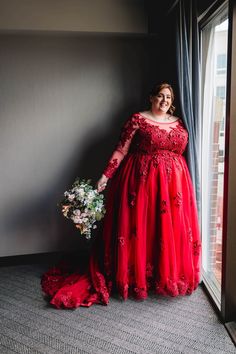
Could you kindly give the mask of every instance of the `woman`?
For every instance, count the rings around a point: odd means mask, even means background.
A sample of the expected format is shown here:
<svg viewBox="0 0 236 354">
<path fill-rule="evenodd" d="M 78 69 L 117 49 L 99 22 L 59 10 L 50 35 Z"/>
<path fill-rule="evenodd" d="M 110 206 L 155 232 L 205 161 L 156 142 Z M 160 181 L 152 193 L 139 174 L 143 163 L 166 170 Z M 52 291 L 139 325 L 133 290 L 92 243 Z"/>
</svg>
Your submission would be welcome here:
<svg viewBox="0 0 236 354">
<path fill-rule="evenodd" d="M 138 299 L 146 299 L 149 290 L 153 290 L 157 294 L 174 296 L 191 294 L 198 286 L 200 274 L 201 245 L 195 196 L 191 179 L 185 159 L 182 155 L 188 142 L 188 133 L 184 127 L 182 120 L 174 116 L 174 95 L 172 87 L 166 83 L 154 87 L 150 97 L 150 110 L 133 114 L 127 121 L 122 130 L 118 144 L 97 184 L 97 188 L 100 192 L 104 190 L 109 179 L 111 180 L 106 203 L 106 214 L 103 225 L 102 233 L 96 242 L 102 247 L 102 251 L 98 251 L 96 244 L 90 259 L 90 266 L 87 274 L 74 273 L 70 275 L 63 273 L 60 269 L 58 274 L 53 270 L 45 274 L 42 280 L 43 290 L 51 296 L 51 303 L 58 307 L 68 307 L 89 306 L 94 303 L 107 304 L 112 290 L 116 290 L 125 300 L 130 294 Z"/>
</svg>

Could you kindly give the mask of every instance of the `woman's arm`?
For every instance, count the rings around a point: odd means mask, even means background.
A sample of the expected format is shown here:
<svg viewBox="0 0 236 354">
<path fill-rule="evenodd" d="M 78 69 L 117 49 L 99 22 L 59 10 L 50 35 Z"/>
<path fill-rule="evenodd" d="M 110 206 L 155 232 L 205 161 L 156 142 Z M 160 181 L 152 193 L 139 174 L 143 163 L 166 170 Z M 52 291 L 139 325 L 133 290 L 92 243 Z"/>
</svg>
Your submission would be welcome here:
<svg viewBox="0 0 236 354">
<path fill-rule="evenodd" d="M 135 133 L 139 126 L 138 123 L 138 116 L 134 114 L 128 119 L 124 125 L 121 130 L 119 141 L 108 162 L 105 168 L 101 177 L 97 183 L 98 190 L 101 191 L 105 189 L 108 179 L 113 177 L 121 162 L 124 158 L 128 152 L 132 139 L 135 134 Z"/>
</svg>

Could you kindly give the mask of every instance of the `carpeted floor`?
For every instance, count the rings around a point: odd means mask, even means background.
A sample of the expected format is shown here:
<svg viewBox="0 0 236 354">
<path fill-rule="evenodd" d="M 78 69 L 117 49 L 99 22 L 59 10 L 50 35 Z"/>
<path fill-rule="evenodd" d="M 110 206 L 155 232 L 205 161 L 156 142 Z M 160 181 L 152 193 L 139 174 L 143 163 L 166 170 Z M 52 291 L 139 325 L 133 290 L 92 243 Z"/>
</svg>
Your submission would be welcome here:
<svg viewBox="0 0 236 354">
<path fill-rule="evenodd" d="M 46 353 L 90 353 L 94 354 L 103 353 L 117 353 L 121 354 L 136 353 L 148 354 L 153 353 L 184 353 L 188 354 L 195 353 L 236 353 L 236 349 L 225 329 L 218 319 L 201 286 L 190 296 L 173 298 L 151 295 L 147 300 L 140 302 L 132 300 L 122 301 L 118 299 L 112 298 L 108 306 L 95 305 L 90 308 L 81 308 L 74 310 L 57 310 L 47 305 L 42 295 L 40 287 L 40 276 L 47 267 L 40 265 L 27 266 L 7 267 L 0 268 L 0 354 L 17 353 Z"/>
</svg>

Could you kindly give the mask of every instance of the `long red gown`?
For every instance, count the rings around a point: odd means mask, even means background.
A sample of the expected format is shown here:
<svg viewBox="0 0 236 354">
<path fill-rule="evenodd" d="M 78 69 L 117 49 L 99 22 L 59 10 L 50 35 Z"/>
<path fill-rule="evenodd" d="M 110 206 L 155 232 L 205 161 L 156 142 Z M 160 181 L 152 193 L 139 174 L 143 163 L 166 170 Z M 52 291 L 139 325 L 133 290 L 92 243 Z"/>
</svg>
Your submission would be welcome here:
<svg viewBox="0 0 236 354">
<path fill-rule="evenodd" d="M 81 274 L 79 270 L 70 273 L 66 268 L 52 268 L 42 276 L 42 289 L 50 298 L 50 303 L 57 307 L 74 308 L 80 306 L 89 306 L 95 303 L 107 304 L 112 290 L 116 291 L 124 299 L 131 295 L 138 299 L 145 299 L 151 290 L 158 294 L 174 296 L 191 294 L 198 286 L 200 279 L 201 244 L 195 195 L 190 175 L 183 153 L 188 142 L 188 133 L 180 119 L 170 122 L 155 122 L 137 113 L 131 116 L 124 125 L 121 132 L 119 141 L 105 169 L 104 174 L 111 179 L 106 204 L 106 213 L 101 234 L 99 235 L 90 258 L 89 268 L 87 272 Z"/>
</svg>

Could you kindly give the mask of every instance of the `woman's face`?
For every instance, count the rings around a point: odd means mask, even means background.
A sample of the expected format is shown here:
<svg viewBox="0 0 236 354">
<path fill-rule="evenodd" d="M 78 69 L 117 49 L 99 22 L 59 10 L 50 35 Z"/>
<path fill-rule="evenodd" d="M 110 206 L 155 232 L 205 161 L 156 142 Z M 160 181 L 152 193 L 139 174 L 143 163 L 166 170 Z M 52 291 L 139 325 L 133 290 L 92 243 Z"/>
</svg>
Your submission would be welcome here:
<svg viewBox="0 0 236 354">
<path fill-rule="evenodd" d="M 160 92 L 155 96 L 151 97 L 151 99 L 152 111 L 158 113 L 165 113 L 168 111 L 172 104 L 172 97 L 171 92 L 168 88 L 164 88 L 160 90 Z"/>
</svg>

